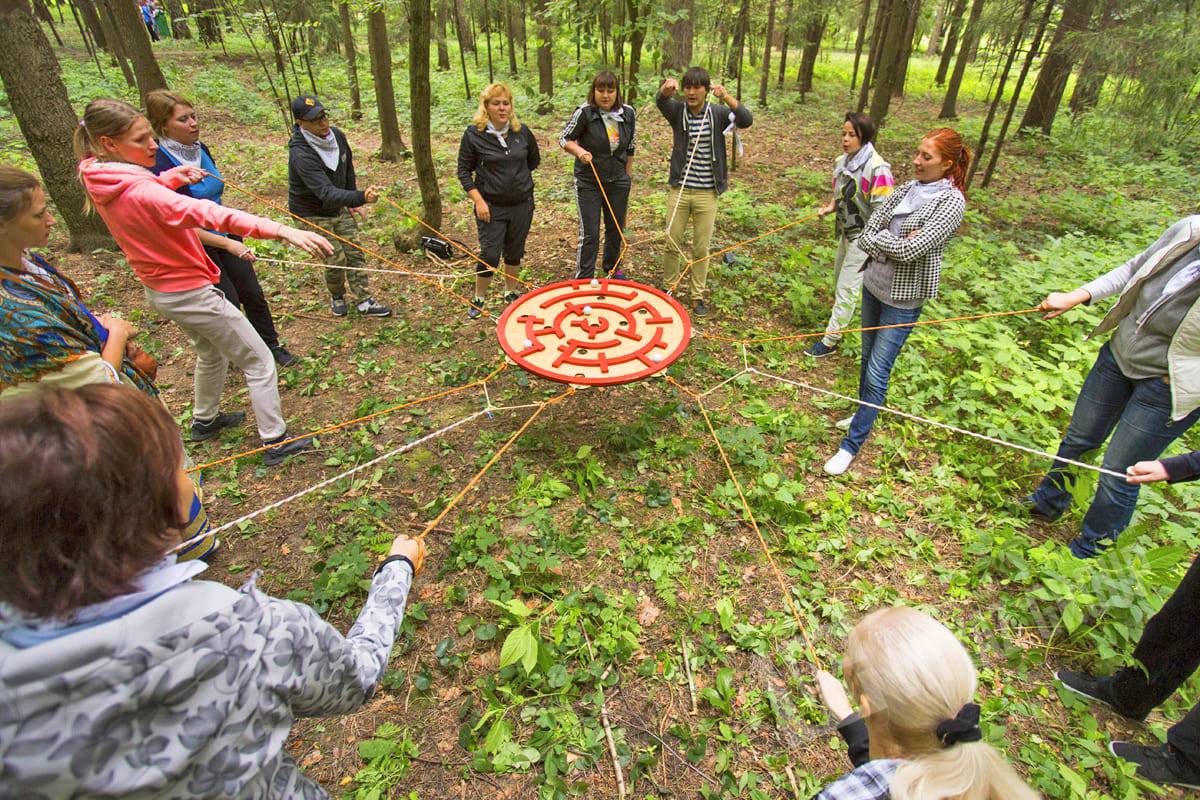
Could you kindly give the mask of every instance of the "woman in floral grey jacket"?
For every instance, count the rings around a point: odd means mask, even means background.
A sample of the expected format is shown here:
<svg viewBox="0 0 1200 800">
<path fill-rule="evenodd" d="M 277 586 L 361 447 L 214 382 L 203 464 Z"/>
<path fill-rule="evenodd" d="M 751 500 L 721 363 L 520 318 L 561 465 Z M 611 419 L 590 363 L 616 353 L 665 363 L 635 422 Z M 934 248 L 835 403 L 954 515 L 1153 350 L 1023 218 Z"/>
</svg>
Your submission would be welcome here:
<svg viewBox="0 0 1200 800">
<path fill-rule="evenodd" d="M 307 606 L 266 596 L 250 582 L 239 591 L 194 577 L 207 567 L 201 562 L 177 563 L 170 554 L 191 497 L 174 422 L 160 404 L 134 390 L 112 385 L 90 385 L 77 391 L 55 390 L 0 406 L 0 618 L 0 798 L 127 797 L 324 798 L 325 790 L 302 773 L 283 747 L 295 717 L 347 713 L 366 702 L 383 672 L 402 618 L 410 585 L 424 558 L 424 544 L 401 535 L 372 581 L 365 607 L 345 638 Z"/>
</svg>

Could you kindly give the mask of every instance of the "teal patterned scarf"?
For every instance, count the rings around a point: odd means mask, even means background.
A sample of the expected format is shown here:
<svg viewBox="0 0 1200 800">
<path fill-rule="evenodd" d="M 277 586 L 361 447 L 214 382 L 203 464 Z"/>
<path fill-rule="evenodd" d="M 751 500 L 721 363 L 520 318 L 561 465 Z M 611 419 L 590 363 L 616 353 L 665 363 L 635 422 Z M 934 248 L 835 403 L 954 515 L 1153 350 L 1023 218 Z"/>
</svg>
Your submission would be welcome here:
<svg viewBox="0 0 1200 800">
<path fill-rule="evenodd" d="M 48 274 L 35 276 L 0 264 L 0 391 L 23 383 L 39 381 L 45 375 L 54 373 L 89 352 L 101 353 L 108 333 L 84 305 L 77 287 L 37 255 L 31 259 Z M 153 381 L 124 359 L 121 369 L 122 377 L 149 395 L 157 397 L 158 391 Z"/>
</svg>

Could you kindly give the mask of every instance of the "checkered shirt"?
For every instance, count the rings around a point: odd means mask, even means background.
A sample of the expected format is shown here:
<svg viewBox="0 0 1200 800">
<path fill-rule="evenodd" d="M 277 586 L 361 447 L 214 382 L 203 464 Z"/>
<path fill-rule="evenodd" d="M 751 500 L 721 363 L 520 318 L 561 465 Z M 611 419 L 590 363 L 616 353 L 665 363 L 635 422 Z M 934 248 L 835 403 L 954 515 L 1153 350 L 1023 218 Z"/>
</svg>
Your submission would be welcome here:
<svg viewBox="0 0 1200 800">
<path fill-rule="evenodd" d="M 813 800 L 890 800 L 890 784 L 896 770 L 903 762 L 899 760 L 880 759 L 867 762 L 823 789 Z"/>
<path fill-rule="evenodd" d="M 916 181 L 900 186 L 870 217 L 862 233 L 856 241 L 859 248 L 873 258 L 890 260 L 895 266 L 890 298 L 899 301 L 933 298 L 937 296 L 944 248 L 961 224 L 965 209 L 965 198 L 959 190 L 943 191 L 903 220 L 899 237 L 889 231 L 895 209 Z M 916 230 L 921 232 L 910 240 L 907 235 Z"/>
</svg>

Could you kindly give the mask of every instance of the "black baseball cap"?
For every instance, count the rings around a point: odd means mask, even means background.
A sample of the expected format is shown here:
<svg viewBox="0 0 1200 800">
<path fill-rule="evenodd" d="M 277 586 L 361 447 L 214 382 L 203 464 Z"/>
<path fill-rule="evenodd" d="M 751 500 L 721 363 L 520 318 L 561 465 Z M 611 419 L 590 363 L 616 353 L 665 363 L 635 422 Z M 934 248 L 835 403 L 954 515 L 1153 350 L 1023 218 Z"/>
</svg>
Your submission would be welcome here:
<svg viewBox="0 0 1200 800">
<path fill-rule="evenodd" d="M 315 96 L 306 94 L 297 97 L 292 101 L 291 108 L 294 119 L 306 121 L 312 121 L 326 111 L 325 108 Z"/>
</svg>

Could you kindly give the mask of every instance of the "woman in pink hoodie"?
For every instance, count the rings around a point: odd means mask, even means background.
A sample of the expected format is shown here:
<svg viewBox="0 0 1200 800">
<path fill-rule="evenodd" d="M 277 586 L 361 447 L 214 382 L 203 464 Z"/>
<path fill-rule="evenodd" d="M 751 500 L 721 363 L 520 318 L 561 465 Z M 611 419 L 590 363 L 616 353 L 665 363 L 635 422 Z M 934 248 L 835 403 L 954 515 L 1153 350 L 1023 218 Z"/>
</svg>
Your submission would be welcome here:
<svg viewBox="0 0 1200 800">
<path fill-rule="evenodd" d="M 149 306 L 174 323 L 190 338 L 197 352 L 192 430 L 192 441 L 214 438 L 221 429 L 242 423 L 244 413 L 219 414 L 219 404 L 229 361 L 244 372 L 261 439 L 270 449 L 263 452 L 264 464 L 273 465 L 312 446 L 309 438 L 289 441 L 280 403 L 274 359 L 245 316 L 215 287 L 221 273 L 204 251 L 196 230 L 205 229 L 263 239 L 280 239 L 310 254 L 329 254 L 333 249 L 324 237 L 220 205 L 177 194 L 176 188 L 203 180 L 204 171 L 187 165 L 155 175 L 150 171 L 158 147 L 147 119 L 135 108 L 122 101 L 102 98 L 91 101 L 75 134 L 75 151 L 80 158 L 79 173 L 89 197 L 89 210 L 94 209 L 105 222 L 143 286 Z"/>
</svg>

